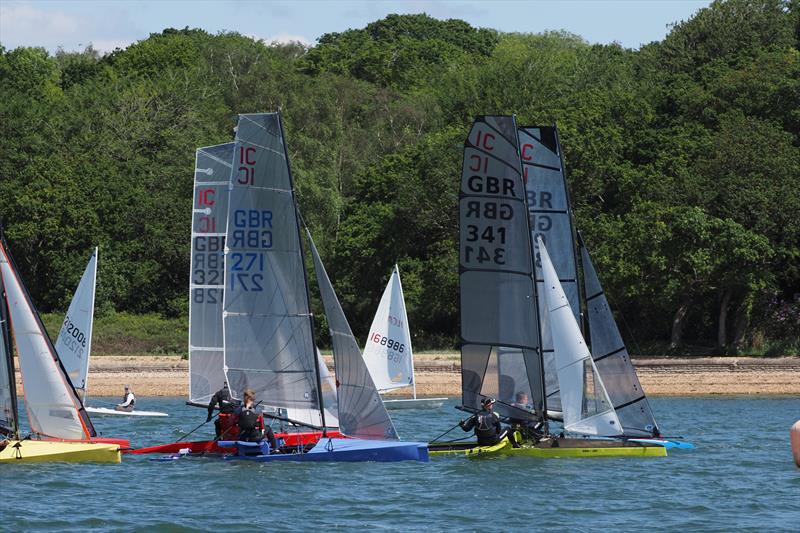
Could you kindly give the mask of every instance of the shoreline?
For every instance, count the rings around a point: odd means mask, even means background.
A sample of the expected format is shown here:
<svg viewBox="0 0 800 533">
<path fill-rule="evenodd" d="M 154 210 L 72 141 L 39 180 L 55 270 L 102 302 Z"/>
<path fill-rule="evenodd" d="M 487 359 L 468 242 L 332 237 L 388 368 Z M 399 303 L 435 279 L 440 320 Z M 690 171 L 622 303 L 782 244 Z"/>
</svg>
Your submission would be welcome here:
<svg viewBox="0 0 800 533">
<path fill-rule="evenodd" d="M 660 357 L 632 358 L 645 393 L 649 396 L 683 396 L 748 395 L 753 396 L 800 395 L 800 357 L 787 357 L 771 359 L 744 357 L 704 357 L 700 358 Z M 121 397 L 123 386 L 128 383 L 139 396 L 188 397 L 188 361 L 178 356 L 144 356 L 96 356 L 91 360 L 88 384 L 90 397 Z M 460 397 L 460 356 L 455 352 L 415 354 L 415 372 L 418 396 L 425 397 L 439 396 Z M 386 394 L 392 397 L 409 397 L 410 390 L 406 388 Z M 17 363 L 17 387 L 20 394 L 24 394 L 19 377 L 19 367 Z M 332 368 L 332 357 L 326 356 L 326 363 Z"/>
</svg>

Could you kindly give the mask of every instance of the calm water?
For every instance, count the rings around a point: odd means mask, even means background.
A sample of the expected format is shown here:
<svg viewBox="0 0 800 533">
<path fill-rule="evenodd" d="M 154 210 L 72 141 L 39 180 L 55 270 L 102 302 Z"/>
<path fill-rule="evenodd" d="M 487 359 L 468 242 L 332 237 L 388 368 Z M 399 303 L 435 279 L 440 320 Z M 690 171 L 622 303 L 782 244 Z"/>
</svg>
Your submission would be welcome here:
<svg viewBox="0 0 800 533">
<path fill-rule="evenodd" d="M 595 531 L 603 527 L 615 531 L 800 531 L 800 470 L 793 465 L 787 430 L 800 416 L 800 398 L 696 398 L 658 398 L 651 400 L 661 427 L 670 435 L 684 435 L 698 446 L 696 450 L 672 452 L 669 457 L 648 459 L 616 458 L 545 460 L 531 458 L 461 459 L 435 459 L 431 463 L 359 464 L 278 464 L 230 463 L 208 458 L 155 463 L 146 456 L 125 456 L 121 465 L 83 465 L 53 464 L 0 466 L 0 531 L 55 529 L 63 531 L 106 530 L 134 531 L 253 530 L 349 530 L 366 527 L 373 530 L 560 531 Z M 203 410 L 185 406 L 182 399 L 141 398 L 137 404 L 141 409 L 169 411 L 170 418 L 135 419 L 95 416 L 95 427 L 106 436 L 127 436 L 136 447 L 173 441 L 205 419 Z M 404 440 L 432 438 L 458 421 L 460 413 L 451 404 L 437 411 L 392 411 L 393 417 Z M 205 435 L 214 432 L 209 423 Z"/>
</svg>

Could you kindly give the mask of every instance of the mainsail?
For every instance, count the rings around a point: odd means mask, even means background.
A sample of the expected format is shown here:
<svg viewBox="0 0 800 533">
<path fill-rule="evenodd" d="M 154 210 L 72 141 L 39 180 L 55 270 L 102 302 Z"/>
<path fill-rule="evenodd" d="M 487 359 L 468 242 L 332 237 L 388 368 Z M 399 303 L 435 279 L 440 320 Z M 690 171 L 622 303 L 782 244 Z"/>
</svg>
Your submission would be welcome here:
<svg viewBox="0 0 800 533">
<path fill-rule="evenodd" d="M 462 402 L 466 409 L 478 410 L 482 397 L 491 396 L 497 399 L 496 412 L 520 419 L 543 419 L 546 406 L 541 360 L 535 286 L 533 278 L 531 255 L 532 246 L 525 199 L 515 117 L 485 116 L 476 119 L 465 142 L 459 201 L 460 217 L 460 299 L 461 314 Z M 530 405 L 512 405 L 520 392 L 526 395 L 533 401 Z"/>
<path fill-rule="evenodd" d="M 98 251 L 96 247 L 81 278 L 65 317 L 60 331 L 55 343 L 55 350 L 76 391 L 84 403 L 86 402 L 87 382 L 91 350 L 95 297 Z"/>
<path fill-rule="evenodd" d="M 24 385 L 24 393 L 29 423 L 33 432 L 56 438 L 82 440 L 97 436 L 84 408 L 63 367 L 12 261 L 5 242 L 0 242 L 0 272 L 2 276 Z"/>
<path fill-rule="evenodd" d="M 560 386 L 564 426 L 565 430 L 595 436 L 619 436 L 622 432 L 620 423 L 581 332 L 541 237 L 537 241 L 540 256 L 546 304 L 541 313 L 548 315 L 553 343 L 557 375 Z"/>
<path fill-rule="evenodd" d="M 189 323 L 189 343 L 190 403 L 207 404 L 214 393 L 221 388 L 225 377 L 223 366 L 223 322 L 222 318 L 225 282 L 224 254 L 228 209 L 228 199 L 234 143 L 228 143 L 197 149 L 196 154 L 193 213 L 192 218 Z"/>
<path fill-rule="evenodd" d="M 377 390 L 333 288 L 309 232 L 308 236 L 313 257 L 316 275 L 332 341 L 334 355 L 338 402 L 339 425 L 343 433 L 351 437 L 373 440 L 400 440 Z"/>
<path fill-rule="evenodd" d="M 535 257 L 535 267 L 540 310 L 545 305 L 540 257 L 536 249 L 537 238 L 541 237 L 550 251 L 556 273 L 565 292 L 576 320 L 580 323 L 580 310 L 572 216 L 557 129 L 553 126 L 520 127 L 518 133 L 529 220 Z M 552 340 L 546 314 L 540 312 L 542 347 L 545 370 L 545 386 L 549 410 L 560 411 L 559 392 L 555 369 Z"/>
<path fill-rule="evenodd" d="M 16 384 L 7 307 L 2 273 L 0 273 L 0 436 L 18 438 L 18 417 L 16 391 Z"/>
<path fill-rule="evenodd" d="M 622 433 L 628 436 L 651 436 L 659 434 L 656 422 L 609 306 L 586 247 L 581 240 L 581 250 L 592 356 L 595 364 L 604 382 L 611 402 L 616 411 L 622 426 Z"/>
<path fill-rule="evenodd" d="M 240 114 L 234 150 L 234 161 L 231 174 L 225 249 L 225 281 L 223 322 L 225 371 L 232 393 L 240 399 L 245 389 L 252 387 L 263 404 L 279 408 L 320 409 L 318 372 L 306 278 L 293 188 L 279 114 Z"/>
<path fill-rule="evenodd" d="M 372 323 L 364 350 L 363 356 L 376 387 L 382 392 L 414 385 L 414 398 L 416 398 L 416 386 L 414 382 L 413 358 L 410 334 L 398 267 L 396 265 L 384 292 Z"/>
</svg>

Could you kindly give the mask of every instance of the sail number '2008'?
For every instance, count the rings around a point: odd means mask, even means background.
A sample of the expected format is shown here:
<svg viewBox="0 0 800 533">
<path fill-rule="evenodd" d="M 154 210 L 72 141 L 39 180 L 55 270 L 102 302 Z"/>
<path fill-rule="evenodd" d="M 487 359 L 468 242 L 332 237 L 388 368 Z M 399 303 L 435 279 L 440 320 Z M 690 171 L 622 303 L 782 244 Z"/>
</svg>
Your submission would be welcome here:
<svg viewBox="0 0 800 533">
<path fill-rule="evenodd" d="M 227 259 L 230 275 L 230 290 L 263 291 L 265 260 L 264 251 L 272 248 L 272 226 L 273 214 L 271 210 L 238 209 L 233 212 L 233 216 L 229 223 L 233 223 L 234 229 L 231 233 L 230 248 L 243 251 L 231 252 Z"/>
</svg>

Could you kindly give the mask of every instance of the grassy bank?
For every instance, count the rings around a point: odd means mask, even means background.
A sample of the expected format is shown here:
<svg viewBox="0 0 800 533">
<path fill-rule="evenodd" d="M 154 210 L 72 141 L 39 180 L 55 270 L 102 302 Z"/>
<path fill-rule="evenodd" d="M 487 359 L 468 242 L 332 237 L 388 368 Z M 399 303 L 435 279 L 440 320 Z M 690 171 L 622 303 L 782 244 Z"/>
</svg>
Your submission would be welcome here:
<svg viewBox="0 0 800 533">
<path fill-rule="evenodd" d="M 157 314 L 138 315 L 127 313 L 112 313 L 95 319 L 93 335 L 92 356 L 113 355 L 187 355 L 188 322 L 186 318 L 167 319 Z M 60 331 L 64 313 L 50 313 L 41 315 L 51 339 L 55 339 Z"/>
</svg>

